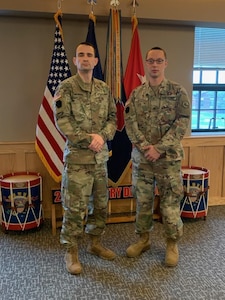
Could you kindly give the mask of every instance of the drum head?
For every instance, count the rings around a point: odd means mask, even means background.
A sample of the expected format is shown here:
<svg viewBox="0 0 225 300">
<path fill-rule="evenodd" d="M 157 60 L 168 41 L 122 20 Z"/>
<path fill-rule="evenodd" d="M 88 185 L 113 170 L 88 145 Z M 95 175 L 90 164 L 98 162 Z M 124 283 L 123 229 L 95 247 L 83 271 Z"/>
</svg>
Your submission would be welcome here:
<svg viewBox="0 0 225 300">
<path fill-rule="evenodd" d="M 17 183 L 31 181 L 36 179 L 39 177 L 36 175 L 28 175 L 30 174 L 26 175 L 26 174 L 24 175 L 17 175 L 6 177 L 2 180 L 5 182 Z"/>
<path fill-rule="evenodd" d="M 207 172 L 203 170 L 199 169 L 182 169 L 182 174 L 195 175 L 199 175 L 206 174 Z"/>
</svg>

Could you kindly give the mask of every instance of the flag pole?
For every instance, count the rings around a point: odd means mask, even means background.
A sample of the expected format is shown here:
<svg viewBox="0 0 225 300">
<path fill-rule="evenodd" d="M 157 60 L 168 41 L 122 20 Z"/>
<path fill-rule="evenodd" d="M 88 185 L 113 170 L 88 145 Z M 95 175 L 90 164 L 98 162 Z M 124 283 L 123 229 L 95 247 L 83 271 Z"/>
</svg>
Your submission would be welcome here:
<svg viewBox="0 0 225 300">
<path fill-rule="evenodd" d="M 133 5 L 133 14 L 136 14 L 136 6 L 139 6 L 138 2 L 136 1 L 138 0 L 132 0 L 131 5 L 132 7 Z"/>
<path fill-rule="evenodd" d="M 94 13 L 93 9 L 94 5 L 98 4 L 97 3 L 97 0 L 90 0 L 86 1 L 89 2 L 87 3 L 91 5 L 91 13 L 89 13 L 94 15 Z"/>
<path fill-rule="evenodd" d="M 116 9 L 120 4 L 119 0 L 111 0 L 110 3 L 110 5 L 115 7 Z"/>
<path fill-rule="evenodd" d="M 91 8 L 90 15 L 89 13 L 89 18 L 94 22 L 94 26 L 96 23 L 96 18 L 94 14 L 94 8 L 93 10 L 94 4 L 96 5 L 97 4 L 97 0 L 88 0 L 89 1 L 87 1 L 89 5 L 90 3 Z"/>
<path fill-rule="evenodd" d="M 64 42 L 64 39 L 62 27 L 61 23 L 59 21 L 59 16 L 62 17 L 62 9 L 61 11 L 62 5 L 62 1 L 64 0 L 57 0 L 57 9 L 58 9 L 54 16 L 54 19 L 56 24 L 59 28 L 62 39 Z"/>
<path fill-rule="evenodd" d="M 62 6 L 62 3 L 60 3 L 64 0 L 57 0 L 57 4 L 58 10 L 61 10 Z"/>
</svg>

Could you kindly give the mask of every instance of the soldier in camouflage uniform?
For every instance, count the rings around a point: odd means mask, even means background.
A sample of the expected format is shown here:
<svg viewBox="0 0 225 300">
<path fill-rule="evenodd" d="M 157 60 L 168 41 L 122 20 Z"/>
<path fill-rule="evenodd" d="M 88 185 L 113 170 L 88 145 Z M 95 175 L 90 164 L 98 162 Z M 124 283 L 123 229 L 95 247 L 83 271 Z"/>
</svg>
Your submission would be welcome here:
<svg viewBox="0 0 225 300">
<path fill-rule="evenodd" d="M 129 246 L 126 252 L 128 257 L 135 257 L 150 248 L 150 244 L 149 233 L 153 227 L 153 212 L 155 181 L 160 195 L 160 207 L 165 234 L 166 242 L 166 247 L 165 264 L 172 267 L 177 265 L 179 257 L 177 242 L 183 234 L 183 225 L 180 215 L 180 202 L 183 196 L 183 188 L 181 170 L 181 162 L 183 158 L 183 149 L 181 143 L 183 137 L 189 124 L 190 114 L 190 102 L 187 93 L 183 87 L 179 84 L 166 79 L 164 73 L 168 63 L 165 50 L 155 46 L 146 53 L 146 67 L 148 78 L 147 82 L 133 90 L 126 104 L 125 113 L 125 121 L 127 134 L 133 144 L 132 157 L 132 163 L 133 169 L 132 178 L 134 191 L 133 192 L 137 201 L 136 220 L 135 225 L 136 233 L 140 235 L 140 239 L 135 243 Z"/>
<path fill-rule="evenodd" d="M 109 88 L 103 81 L 93 78 L 93 70 L 98 61 L 95 55 L 95 49 L 91 44 L 84 42 L 77 46 L 75 55 L 73 62 L 77 68 L 77 74 L 61 82 L 56 91 L 54 106 L 54 113 L 56 125 L 60 131 L 66 138 L 66 144 L 64 152 L 64 169 L 62 177 L 61 192 L 64 211 L 63 221 L 60 238 L 60 242 L 65 245 L 67 249 L 65 257 L 66 267 L 71 274 L 79 274 L 83 270 L 78 258 L 78 241 L 83 233 L 84 221 L 90 197 L 93 197 L 93 216 L 90 218 L 86 216 L 85 232 L 90 236 L 91 242 L 88 248 L 88 252 L 108 260 L 114 259 L 116 255 L 113 251 L 102 246 L 100 240 L 105 228 L 107 214 L 108 192 L 107 187 L 108 183 L 107 164 L 108 156 L 107 140 L 113 139 L 116 129 L 116 109 L 115 102 L 112 96 Z"/>
</svg>

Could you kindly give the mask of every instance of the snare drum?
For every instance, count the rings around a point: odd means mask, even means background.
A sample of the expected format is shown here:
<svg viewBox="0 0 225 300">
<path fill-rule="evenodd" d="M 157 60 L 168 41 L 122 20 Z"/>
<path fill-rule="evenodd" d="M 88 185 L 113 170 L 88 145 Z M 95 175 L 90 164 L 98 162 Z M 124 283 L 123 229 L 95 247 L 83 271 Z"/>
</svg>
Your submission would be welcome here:
<svg viewBox="0 0 225 300">
<path fill-rule="evenodd" d="M 206 217 L 208 209 L 208 200 L 209 178 L 209 170 L 199 167 L 182 167 L 183 184 L 184 192 L 184 196 L 181 202 L 181 217 L 194 218 Z"/>
<path fill-rule="evenodd" d="M 2 226 L 4 230 L 14 230 L 21 231 L 25 230 L 39 227 L 43 220 L 42 215 L 42 179 L 39 173 L 29 172 L 20 172 L 18 173 L 13 173 L 1 176 L 0 179 L 0 200 L 2 215 Z"/>
</svg>

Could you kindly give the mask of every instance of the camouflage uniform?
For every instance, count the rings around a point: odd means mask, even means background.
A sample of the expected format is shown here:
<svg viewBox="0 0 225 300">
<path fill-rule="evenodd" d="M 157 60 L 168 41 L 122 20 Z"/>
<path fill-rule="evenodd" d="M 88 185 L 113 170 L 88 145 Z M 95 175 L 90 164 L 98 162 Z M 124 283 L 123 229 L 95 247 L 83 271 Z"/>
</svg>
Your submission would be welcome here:
<svg viewBox="0 0 225 300">
<path fill-rule="evenodd" d="M 93 218 L 87 220 L 85 231 L 93 235 L 98 235 L 102 234 L 104 229 L 107 215 L 108 190 L 107 187 L 108 184 L 107 171 L 108 150 L 106 141 L 113 139 L 116 129 L 116 107 L 108 86 L 104 82 L 94 78 L 90 84 L 84 83 L 78 73 L 62 82 L 57 89 L 54 106 L 55 121 L 58 128 L 66 138 L 66 144 L 64 152 L 64 169 L 62 177 L 62 200 L 64 211 L 64 216 L 60 239 L 62 244 L 67 244 L 69 247 L 76 243 L 76 238 L 82 235 L 83 231 L 83 223 L 90 196 L 93 195 L 94 199 L 94 205 Z M 96 133 L 102 136 L 105 142 L 102 151 L 97 154 L 88 148 L 93 138 L 87 134 Z"/>
<path fill-rule="evenodd" d="M 183 196 L 183 189 L 181 171 L 181 161 L 183 158 L 183 149 L 181 142 L 189 123 L 190 113 L 190 103 L 187 93 L 183 87 L 174 82 L 164 79 L 156 91 L 150 87 L 148 81 L 134 90 L 126 104 L 125 113 L 125 118 L 126 130 L 129 137 L 134 146 L 132 152 L 132 157 L 133 171 L 132 175 L 134 196 L 137 200 L 136 225 L 136 232 L 140 234 L 151 230 L 153 226 L 152 219 L 153 215 L 154 189 L 156 180 L 160 196 L 160 205 L 166 238 L 170 238 L 176 240 L 183 235 L 183 224 L 180 215 L 180 201 Z M 149 161 L 145 158 L 143 146 L 154 145 L 155 149 L 161 154 L 159 159 L 154 162 Z"/>
</svg>

